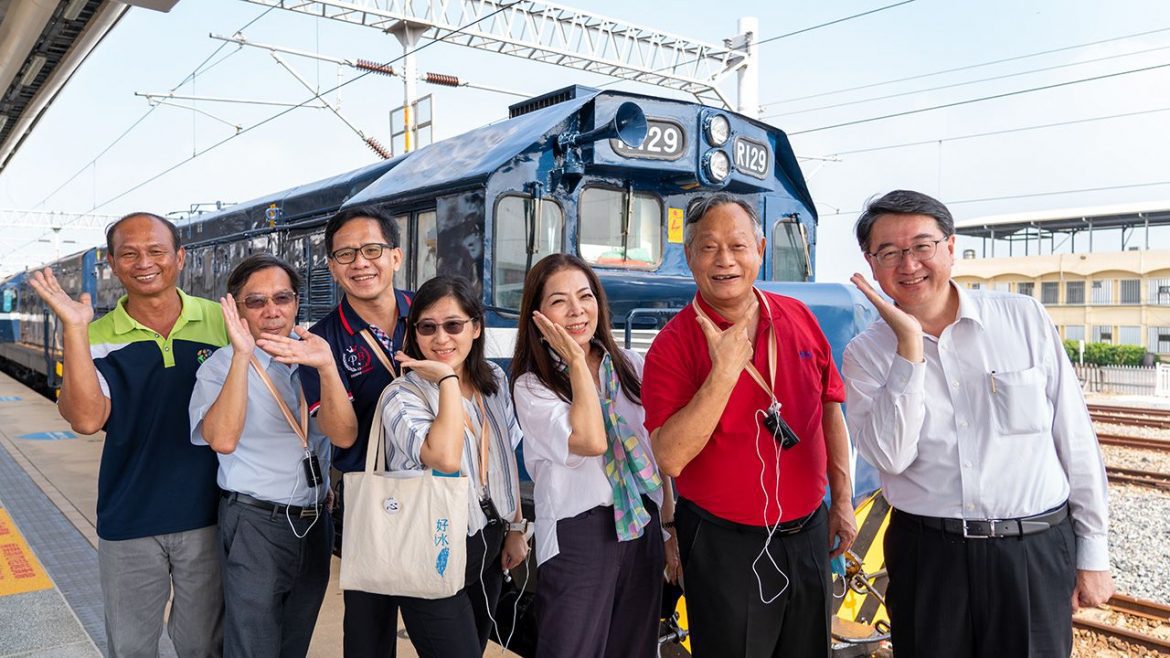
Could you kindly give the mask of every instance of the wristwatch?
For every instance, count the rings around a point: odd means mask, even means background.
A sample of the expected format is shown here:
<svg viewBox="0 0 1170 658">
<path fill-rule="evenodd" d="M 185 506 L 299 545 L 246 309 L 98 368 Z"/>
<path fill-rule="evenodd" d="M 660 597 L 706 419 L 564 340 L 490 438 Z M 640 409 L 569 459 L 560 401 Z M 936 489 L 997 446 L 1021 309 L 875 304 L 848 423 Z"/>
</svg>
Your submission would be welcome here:
<svg viewBox="0 0 1170 658">
<path fill-rule="evenodd" d="M 534 533 L 534 524 L 530 521 L 526 519 L 522 519 L 520 522 L 510 522 L 508 525 L 508 532 L 518 532 L 523 534 L 525 541 L 530 540 Z"/>
</svg>

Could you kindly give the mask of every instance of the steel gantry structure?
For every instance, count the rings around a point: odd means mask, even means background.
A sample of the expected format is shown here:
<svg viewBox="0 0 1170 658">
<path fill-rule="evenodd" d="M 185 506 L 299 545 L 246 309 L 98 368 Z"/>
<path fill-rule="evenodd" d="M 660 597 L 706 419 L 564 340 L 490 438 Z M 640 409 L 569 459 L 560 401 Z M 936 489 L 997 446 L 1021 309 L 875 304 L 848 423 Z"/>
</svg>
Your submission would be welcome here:
<svg viewBox="0 0 1170 658">
<path fill-rule="evenodd" d="M 244 0 L 251 3 L 369 27 L 397 36 L 408 54 L 405 62 L 406 106 L 413 99 L 413 62 L 409 54 L 419 39 L 429 39 L 664 87 L 692 94 L 702 103 L 734 110 L 734 106 L 718 85 L 735 72 L 739 78 L 738 111 L 748 116 L 758 116 L 758 75 L 754 66 L 756 19 L 741 19 L 739 26 L 741 34 L 719 45 L 707 43 L 580 10 L 536 0 L 316 0 Z"/>
</svg>

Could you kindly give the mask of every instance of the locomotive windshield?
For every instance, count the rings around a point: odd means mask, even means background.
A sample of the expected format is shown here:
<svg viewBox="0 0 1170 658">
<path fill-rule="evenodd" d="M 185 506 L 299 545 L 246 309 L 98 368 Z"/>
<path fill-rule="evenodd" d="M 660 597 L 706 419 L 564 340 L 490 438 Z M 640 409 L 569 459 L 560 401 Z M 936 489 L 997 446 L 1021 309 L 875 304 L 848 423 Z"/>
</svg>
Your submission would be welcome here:
<svg viewBox="0 0 1170 658">
<path fill-rule="evenodd" d="M 663 204 L 655 195 L 627 190 L 592 187 L 582 191 L 580 199 L 578 247 L 580 256 L 589 263 L 602 266 L 653 269 L 660 263 L 662 254 L 663 218 Z"/>
</svg>

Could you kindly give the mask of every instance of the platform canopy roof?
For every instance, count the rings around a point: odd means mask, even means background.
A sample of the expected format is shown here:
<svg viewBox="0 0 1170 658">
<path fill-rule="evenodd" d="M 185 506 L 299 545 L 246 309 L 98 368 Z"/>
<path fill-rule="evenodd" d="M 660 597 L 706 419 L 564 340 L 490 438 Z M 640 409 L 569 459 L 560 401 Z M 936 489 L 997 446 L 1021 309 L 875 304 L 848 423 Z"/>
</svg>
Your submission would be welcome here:
<svg viewBox="0 0 1170 658">
<path fill-rule="evenodd" d="M 132 5 L 160 11 L 169 11 L 179 0 L 0 0 L 0 170 L 1 172 L 78 67 Z"/>
<path fill-rule="evenodd" d="M 976 218 L 956 221 L 956 233 L 965 236 L 999 239 L 1008 239 L 1018 233 L 1028 234 L 1040 231 L 1047 233 L 1066 233 L 1100 229 L 1128 229 L 1146 226 L 1170 225 L 1170 200 L 1054 210 L 1041 210 Z"/>
</svg>

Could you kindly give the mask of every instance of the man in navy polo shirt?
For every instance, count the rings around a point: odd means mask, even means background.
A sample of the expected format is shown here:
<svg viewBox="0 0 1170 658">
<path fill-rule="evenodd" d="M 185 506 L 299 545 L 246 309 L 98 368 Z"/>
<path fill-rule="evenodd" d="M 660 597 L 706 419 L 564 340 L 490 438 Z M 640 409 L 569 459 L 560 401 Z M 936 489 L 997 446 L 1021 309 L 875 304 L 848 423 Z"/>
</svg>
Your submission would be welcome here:
<svg viewBox="0 0 1170 658">
<path fill-rule="evenodd" d="M 175 286 L 186 257 L 174 225 L 157 215 L 136 212 L 116 221 L 107 231 L 108 262 L 127 292 L 112 311 L 91 324 L 94 314 L 88 293 L 73 301 L 48 269 L 34 274 L 29 283 L 59 318 L 63 327 L 64 370 L 58 408 L 74 430 L 85 435 L 106 430 L 99 474 L 97 507 L 100 575 L 110 656 L 157 656 L 164 611 L 173 591 L 168 630 L 179 656 L 221 656 L 223 601 L 216 538 L 218 496 L 215 453 L 191 444 L 186 411 L 200 364 L 228 341 L 223 319 L 216 303 L 186 295 Z"/>
<path fill-rule="evenodd" d="M 344 210 L 330 219 L 326 227 L 325 241 L 331 275 L 345 293 L 337 308 L 309 329 L 330 343 L 343 381 L 349 393 L 359 425 L 357 439 L 351 448 L 333 448 L 333 466 L 342 473 L 363 470 L 368 439 L 376 404 L 383 390 L 397 374 L 394 353 L 402 349 L 410 301 L 409 294 L 393 289 L 393 279 L 403 260 L 398 227 L 386 213 L 371 207 Z M 380 658 L 396 655 L 398 611 L 392 597 L 347 589 L 344 593 L 343 647 L 345 657 L 372 656 Z M 320 385 L 315 371 L 306 368 L 302 375 L 302 383 L 311 412 L 315 413 L 320 403 Z M 338 494 L 334 510 L 336 524 L 339 529 L 343 502 L 342 479 L 338 478 Z"/>
<path fill-rule="evenodd" d="M 698 658 L 713 656 L 771 657 L 775 656 L 828 657 L 830 649 L 830 558 L 846 550 L 857 534 L 852 512 L 847 433 L 840 408 L 845 391 L 832 359 L 830 347 L 813 314 L 798 300 L 757 290 L 754 286 L 764 251 L 763 233 L 754 207 L 734 195 L 718 193 L 692 201 L 684 222 L 685 255 L 698 289 L 694 302 L 670 321 L 654 341 L 646 357 L 642 396 L 656 460 L 662 473 L 674 477 L 680 497 L 675 516 L 685 582 L 693 654 Z M 829 484 L 833 502 L 827 511 L 821 501 Z M 786 422 L 791 435 L 776 431 Z"/>
</svg>

